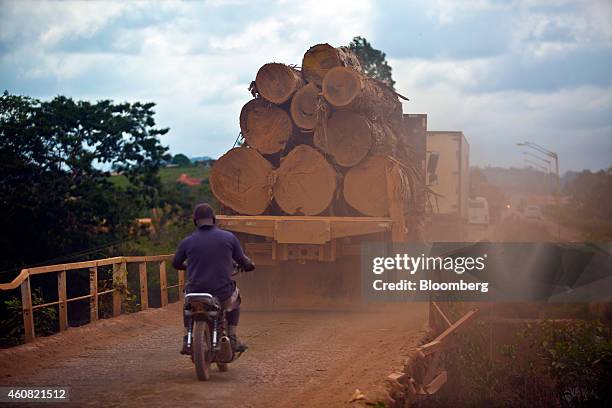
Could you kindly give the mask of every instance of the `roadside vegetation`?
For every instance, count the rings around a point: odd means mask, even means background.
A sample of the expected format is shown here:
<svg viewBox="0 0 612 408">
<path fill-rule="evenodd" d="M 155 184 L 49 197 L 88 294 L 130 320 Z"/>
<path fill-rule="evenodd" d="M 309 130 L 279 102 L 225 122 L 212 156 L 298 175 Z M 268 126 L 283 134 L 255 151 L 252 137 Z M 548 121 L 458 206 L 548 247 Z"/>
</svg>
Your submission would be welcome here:
<svg viewBox="0 0 612 408">
<path fill-rule="evenodd" d="M 610 406 L 612 400 L 612 328 L 592 317 L 588 319 L 565 319 L 496 323 L 480 321 L 467 333 L 460 334 L 453 352 L 448 355 L 446 366 L 449 372 L 449 381 L 437 395 L 425 401 L 424 406 L 554 407 L 581 407 Z M 457 395 L 461 395 L 461 400 L 457 400 Z"/>
<path fill-rule="evenodd" d="M 9 283 L 24 267 L 72 262 L 121 255 L 136 255 L 172 253 L 179 240 L 191 230 L 190 215 L 194 204 L 201 201 L 213 202 L 207 178 L 211 160 L 194 164 L 183 154 L 171 156 L 159 138 L 170 130 L 156 126 L 154 103 L 115 103 L 109 100 L 95 102 L 81 101 L 62 96 L 45 101 L 5 92 L 0 97 L 0 171 L 3 176 L 0 185 L 0 199 L 3 207 L 0 267 L 0 281 Z M 0 346 L 14 345 L 22 340 L 21 304 L 17 291 L 0 292 L 0 323 L 2 327 Z M 34 305 L 46 303 L 57 299 L 57 283 L 54 276 L 43 276 L 32 281 Z M 38 335 L 49 335 L 57 330 L 57 305 L 35 311 L 35 324 Z M 71 289 L 89 291 L 88 274 L 77 272 Z M 82 324 L 87 314 L 71 313 L 71 325 Z M 136 308 L 139 299 L 130 293 L 128 310 Z M 100 315 L 106 317 L 107 299 L 101 298 Z M 190 179 L 189 185 L 176 181 L 183 174 Z M 103 285 L 111 278 L 103 276 L 98 284 Z M 177 275 L 169 273 L 170 284 Z M 151 301 L 154 305 L 156 300 L 153 294 Z"/>
<path fill-rule="evenodd" d="M 612 238 L 612 194 L 612 167 L 605 170 L 601 170 L 597 172 L 585 171 L 572 174 L 571 178 L 566 181 L 562 191 L 566 202 L 559 208 L 551 207 L 547 209 L 547 213 L 554 219 L 559 221 L 562 225 L 580 232 L 584 241 L 599 242 L 610 242 Z"/>
</svg>

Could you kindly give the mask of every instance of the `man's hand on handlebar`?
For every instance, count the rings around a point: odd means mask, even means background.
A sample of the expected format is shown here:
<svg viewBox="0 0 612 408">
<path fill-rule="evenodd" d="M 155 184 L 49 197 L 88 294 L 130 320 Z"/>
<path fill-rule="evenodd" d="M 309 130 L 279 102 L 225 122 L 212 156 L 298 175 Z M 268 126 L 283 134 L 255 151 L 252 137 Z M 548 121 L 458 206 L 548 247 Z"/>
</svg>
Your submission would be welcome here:
<svg viewBox="0 0 612 408">
<path fill-rule="evenodd" d="M 232 275 L 233 276 L 239 274 L 237 273 L 245 272 L 249 272 L 255 270 L 255 266 L 251 261 L 244 266 L 234 263 L 234 271 Z"/>
</svg>

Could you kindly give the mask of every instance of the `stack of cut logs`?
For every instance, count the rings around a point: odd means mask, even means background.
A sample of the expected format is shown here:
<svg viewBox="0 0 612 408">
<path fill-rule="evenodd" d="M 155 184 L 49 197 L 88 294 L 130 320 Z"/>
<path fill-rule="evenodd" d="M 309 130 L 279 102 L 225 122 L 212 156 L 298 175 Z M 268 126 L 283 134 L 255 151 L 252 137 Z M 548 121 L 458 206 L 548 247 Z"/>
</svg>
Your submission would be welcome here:
<svg viewBox="0 0 612 408">
<path fill-rule="evenodd" d="M 216 161 L 210 175 L 210 184 L 214 194 L 228 212 L 228 208 L 239 214 L 338 215 L 385 216 L 389 214 L 388 203 L 387 170 L 391 163 L 407 163 L 410 157 L 402 124 L 402 107 L 395 92 L 384 84 L 365 75 L 355 54 L 345 47 L 335 48 L 327 44 L 319 44 L 310 48 L 304 55 L 301 71 L 292 66 L 279 63 L 268 63 L 261 67 L 251 88 L 254 98 L 243 106 L 240 116 L 240 126 L 244 142 L 241 147 L 233 148 Z"/>
</svg>

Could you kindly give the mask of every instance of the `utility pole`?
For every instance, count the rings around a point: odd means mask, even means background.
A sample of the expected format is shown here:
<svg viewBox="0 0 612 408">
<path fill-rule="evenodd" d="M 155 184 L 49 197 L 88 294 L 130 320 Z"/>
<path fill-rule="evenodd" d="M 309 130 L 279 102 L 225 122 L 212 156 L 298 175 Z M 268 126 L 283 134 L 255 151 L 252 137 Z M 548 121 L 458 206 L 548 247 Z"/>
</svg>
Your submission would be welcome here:
<svg viewBox="0 0 612 408">
<path fill-rule="evenodd" d="M 523 154 L 526 155 L 530 156 L 539 160 L 547 164 L 547 171 L 548 173 L 552 173 L 552 169 L 551 167 L 552 165 L 550 160 L 546 159 L 543 158 L 539 156 L 528 151 L 523 151 Z"/>
<path fill-rule="evenodd" d="M 525 162 L 530 164 L 533 167 L 537 169 L 539 169 L 546 173 L 547 172 L 548 172 L 547 168 L 529 159 L 524 159 Z"/>
<path fill-rule="evenodd" d="M 517 146 L 529 147 L 530 148 L 553 159 L 555 164 L 555 172 L 557 181 L 556 184 L 556 201 L 557 211 L 560 211 L 560 184 L 559 165 L 558 154 L 555 152 L 545 148 L 533 142 L 526 141 L 521 143 L 517 143 Z M 557 226 L 558 238 L 561 242 L 561 230 L 559 218 L 557 215 Z"/>
</svg>

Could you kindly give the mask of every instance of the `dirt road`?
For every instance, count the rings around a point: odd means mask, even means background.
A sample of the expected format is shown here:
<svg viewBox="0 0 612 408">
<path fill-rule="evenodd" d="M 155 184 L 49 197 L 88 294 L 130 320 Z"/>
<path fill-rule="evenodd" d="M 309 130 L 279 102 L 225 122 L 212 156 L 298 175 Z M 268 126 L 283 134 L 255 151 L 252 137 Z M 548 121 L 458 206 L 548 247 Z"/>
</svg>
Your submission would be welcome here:
<svg viewBox="0 0 612 408">
<path fill-rule="evenodd" d="M 152 407 L 171 406 L 292 407 L 349 406 L 348 401 L 356 387 L 370 397 L 382 393 L 384 377 L 400 367 L 408 351 L 424 333 L 426 314 L 426 303 L 398 305 L 384 310 L 315 312 L 243 312 L 240 332 L 251 348 L 225 374 L 214 370 L 210 382 L 197 382 L 191 361 L 178 353 L 182 331 L 179 305 L 119 317 L 43 339 L 34 344 L 0 351 L 0 385 L 37 386 L 70 386 L 72 406 L 143 406 Z"/>
</svg>

